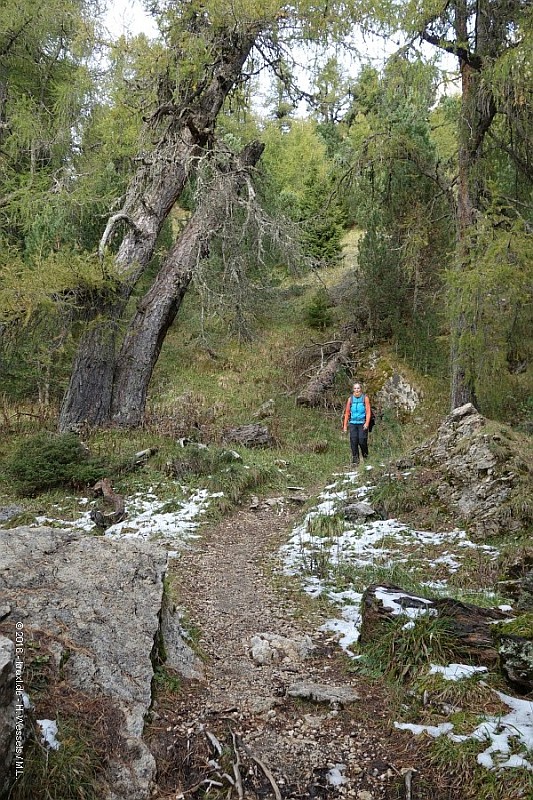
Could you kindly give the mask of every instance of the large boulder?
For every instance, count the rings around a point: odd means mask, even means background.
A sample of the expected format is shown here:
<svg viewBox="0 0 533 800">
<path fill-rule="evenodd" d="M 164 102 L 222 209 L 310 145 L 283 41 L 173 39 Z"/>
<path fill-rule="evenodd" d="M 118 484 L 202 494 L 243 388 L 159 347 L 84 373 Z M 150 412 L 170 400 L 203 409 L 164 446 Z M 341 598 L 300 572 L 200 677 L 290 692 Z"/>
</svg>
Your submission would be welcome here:
<svg viewBox="0 0 533 800">
<path fill-rule="evenodd" d="M 107 699 L 102 705 L 109 717 L 109 728 L 115 730 L 113 747 L 107 763 L 107 799 L 112 800 L 146 800 L 150 795 L 155 779 L 155 760 L 143 741 L 144 721 L 152 700 L 151 685 L 154 672 L 151 657 L 158 640 L 167 554 L 156 546 L 143 542 L 88 537 L 76 532 L 46 528 L 22 528 L 0 532 L 0 595 L 11 608 L 0 628 L 7 631 L 23 623 L 28 662 L 33 654 L 28 645 L 32 640 L 47 651 L 66 688 L 64 694 L 79 692 L 81 696 Z M 55 710 L 49 706 L 57 698 L 57 712 L 61 718 L 61 693 L 50 690 L 47 696 L 32 696 L 38 717 L 40 703 L 46 706 L 47 717 Z"/>
<path fill-rule="evenodd" d="M 15 647 L 13 642 L 4 636 L 0 636 L 0 797 L 4 796 L 14 775 L 15 735 L 15 703 L 16 699 L 15 686 Z"/>
</svg>

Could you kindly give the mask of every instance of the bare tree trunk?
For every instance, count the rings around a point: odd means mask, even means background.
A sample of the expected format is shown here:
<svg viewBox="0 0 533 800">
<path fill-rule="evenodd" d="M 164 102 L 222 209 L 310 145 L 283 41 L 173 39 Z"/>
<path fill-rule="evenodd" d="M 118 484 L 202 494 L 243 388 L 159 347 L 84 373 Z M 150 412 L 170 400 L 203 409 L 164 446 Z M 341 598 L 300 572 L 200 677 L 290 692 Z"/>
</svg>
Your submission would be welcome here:
<svg viewBox="0 0 533 800">
<path fill-rule="evenodd" d="M 95 309 L 101 318 L 93 321 L 81 338 L 75 358 L 70 381 L 60 412 L 59 428 L 62 432 L 81 423 L 98 426 L 110 421 L 117 332 L 133 288 L 150 261 L 162 226 L 174 204 L 181 194 L 190 175 L 195 171 L 198 160 L 209 148 L 218 114 L 229 92 L 241 78 L 243 66 L 253 46 L 259 30 L 253 29 L 241 33 L 231 31 L 220 37 L 220 49 L 214 63 L 207 66 L 205 82 L 178 105 L 164 102 L 148 122 L 148 131 L 169 118 L 170 121 L 153 151 L 142 159 L 141 165 L 130 183 L 123 209 L 113 217 L 105 232 L 101 245 L 103 249 L 118 223 L 124 220 L 127 225 L 116 259 L 117 272 L 123 281 L 112 303 L 104 301 Z"/>
<path fill-rule="evenodd" d="M 137 311 L 130 324 L 116 363 L 112 407 L 112 422 L 124 426 L 135 426 L 140 423 L 144 412 L 148 388 L 152 373 L 168 330 L 175 318 L 198 263 L 207 254 L 210 241 L 220 228 L 231 211 L 231 207 L 246 179 L 247 170 L 256 164 L 265 147 L 256 141 L 245 148 L 229 167 L 225 165 L 224 170 L 217 173 L 216 178 L 189 221 L 185 229 L 168 254 L 152 286 L 137 306 Z"/>
</svg>

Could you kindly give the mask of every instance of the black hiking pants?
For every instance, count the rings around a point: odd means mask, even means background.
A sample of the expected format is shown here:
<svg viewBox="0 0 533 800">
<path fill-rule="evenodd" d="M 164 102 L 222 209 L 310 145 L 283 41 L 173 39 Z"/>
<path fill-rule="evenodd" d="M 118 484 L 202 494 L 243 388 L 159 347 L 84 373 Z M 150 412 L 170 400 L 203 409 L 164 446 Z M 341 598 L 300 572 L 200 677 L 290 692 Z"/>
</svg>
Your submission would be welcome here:
<svg viewBox="0 0 533 800">
<path fill-rule="evenodd" d="M 359 463 L 359 448 L 363 459 L 368 457 L 368 430 L 365 429 L 363 424 L 355 424 L 349 423 L 350 443 L 352 455 L 352 463 L 357 464 Z"/>
</svg>

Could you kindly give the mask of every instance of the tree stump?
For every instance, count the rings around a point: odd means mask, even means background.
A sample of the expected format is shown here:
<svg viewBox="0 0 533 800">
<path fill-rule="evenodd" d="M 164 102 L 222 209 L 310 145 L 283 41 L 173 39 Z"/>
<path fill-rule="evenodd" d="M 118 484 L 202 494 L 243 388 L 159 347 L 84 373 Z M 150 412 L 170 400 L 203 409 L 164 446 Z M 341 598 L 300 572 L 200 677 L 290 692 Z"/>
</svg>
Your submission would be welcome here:
<svg viewBox="0 0 533 800">
<path fill-rule="evenodd" d="M 110 480 L 107 478 L 103 478 L 94 485 L 92 490 L 95 497 L 102 496 L 104 504 L 112 508 L 113 511 L 106 513 L 97 510 L 93 510 L 90 516 L 97 526 L 104 529 L 125 519 L 126 515 L 124 497 L 113 490 Z"/>
<path fill-rule="evenodd" d="M 361 643 L 366 644 L 376 639 L 383 631 L 385 626 L 397 617 L 403 614 L 407 617 L 415 611 L 425 612 L 439 618 L 449 621 L 451 634 L 457 639 L 457 649 L 473 664 L 495 667 L 499 661 L 499 653 L 492 630 L 492 623 L 511 618 L 509 614 L 495 608 L 483 608 L 448 598 L 424 598 L 408 592 L 397 586 L 391 585 L 372 585 L 365 590 L 362 600 L 362 610 Z"/>
</svg>

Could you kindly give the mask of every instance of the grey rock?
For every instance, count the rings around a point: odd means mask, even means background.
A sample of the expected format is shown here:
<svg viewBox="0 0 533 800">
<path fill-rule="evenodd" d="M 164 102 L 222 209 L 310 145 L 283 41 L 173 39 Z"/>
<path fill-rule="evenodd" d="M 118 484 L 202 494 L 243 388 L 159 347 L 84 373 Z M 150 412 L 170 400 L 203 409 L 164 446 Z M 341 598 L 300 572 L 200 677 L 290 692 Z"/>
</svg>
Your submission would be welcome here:
<svg viewBox="0 0 533 800">
<path fill-rule="evenodd" d="M 253 418 L 257 419 L 261 419 L 274 416 L 275 407 L 275 402 L 272 398 L 261 404 L 261 405 L 253 415 Z"/>
<path fill-rule="evenodd" d="M 1 636 L 0 641 L 0 797 L 5 795 L 14 776 L 15 736 L 15 703 L 16 699 L 15 688 L 15 647 L 13 642 L 5 637 Z"/>
<path fill-rule="evenodd" d="M 524 611 L 533 611 L 533 569 L 523 576 L 519 584 L 519 592 L 517 604 L 517 608 Z"/>
<path fill-rule="evenodd" d="M 314 646 L 310 637 L 306 635 L 302 638 L 292 638 L 284 637 L 274 633 L 265 632 L 257 634 L 250 639 L 249 653 L 254 663 L 261 665 L 279 662 L 286 662 L 295 663 L 307 657 Z"/>
<path fill-rule="evenodd" d="M 331 686 L 323 684 L 304 682 L 297 682 L 288 687 L 287 692 L 288 696 L 296 698 L 305 699 L 320 703 L 327 703 L 341 705 L 345 705 L 359 700 L 360 696 L 351 687 L 343 686 Z"/>
<path fill-rule="evenodd" d="M 89 537 L 77 532 L 45 528 L 22 528 L 0 531 L 0 592 L 16 610 L 16 617 L 23 620 L 27 637 L 34 629 L 46 632 L 55 643 L 54 656 L 59 659 L 63 656 L 63 676 L 70 685 L 88 695 L 109 697 L 109 708 L 118 711 L 123 723 L 118 735 L 120 743 L 110 760 L 108 776 L 109 798 L 116 800 L 144 800 L 149 797 L 155 777 L 155 761 L 142 739 L 145 716 L 152 702 L 151 686 L 153 675 L 151 656 L 158 633 L 167 557 L 165 552 L 149 543 Z"/>
<path fill-rule="evenodd" d="M 226 431 L 225 436 L 226 441 L 241 445 L 249 448 L 258 447 L 273 447 L 274 441 L 268 427 L 257 424 L 248 424 Z"/>
<path fill-rule="evenodd" d="M 394 373 L 384 384 L 380 390 L 376 393 L 375 402 L 379 408 L 391 408 L 410 413 L 414 412 L 420 402 L 420 396 L 416 389 L 408 383 L 406 379 L 399 373 Z"/>
<path fill-rule="evenodd" d="M 182 618 L 179 608 L 164 599 L 161 615 L 161 634 L 166 656 L 165 665 L 175 670 L 183 677 L 189 680 L 203 680 L 205 676 L 202 662 L 186 641 L 186 632 L 181 622 Z"/>
<path fill-rule="evenodd" d="M 24 510 L 21 506 L 15 505 L 8 505 L 0 508 L 0 524 L 6 522 L 22 513 Z"/>
<path fill-rule="evenodd" d="M 508 505 L 518 490 L 518 480 L 512 466 L 513 442 L 503 430 L 488 429 L 486 420 L 470 402 L 451 412 L 443 421 L 436 435 L 411 452 L 414 463 L 438 473 L 435 481 L 437 496 L 448 512 L 458 517 L 480 538 L 519 530 L 522 524 L 517 513 L 509 513 Z"/>
<path fill-rule="evenodd" d="M 345 519 L 351 522 L 364 522 L 369 518 L 376 515 L 375 509 L 368 503 L 362 502 L 348 503 L 343 509 Z"/>
<path fill-rule="evenodd" d="M 502 635 L 500 639 L 498 651 L 500 656 L 502 670 L 509 681 L 511 683 L 521 691 L 528 693 L 533 691 L 533 640 L 524 637 L 508 635 Z"/>
</svg>

